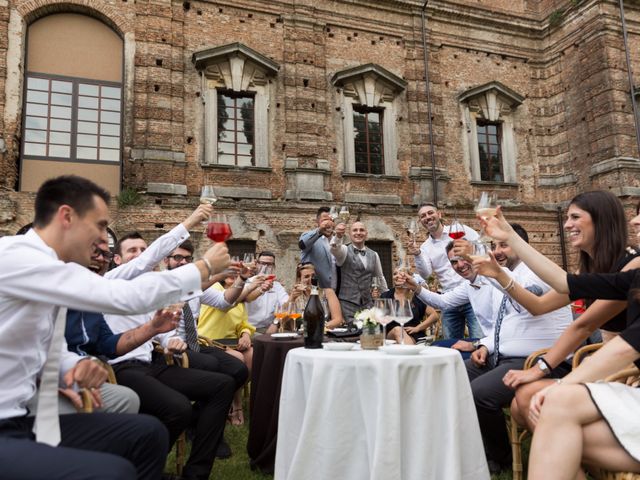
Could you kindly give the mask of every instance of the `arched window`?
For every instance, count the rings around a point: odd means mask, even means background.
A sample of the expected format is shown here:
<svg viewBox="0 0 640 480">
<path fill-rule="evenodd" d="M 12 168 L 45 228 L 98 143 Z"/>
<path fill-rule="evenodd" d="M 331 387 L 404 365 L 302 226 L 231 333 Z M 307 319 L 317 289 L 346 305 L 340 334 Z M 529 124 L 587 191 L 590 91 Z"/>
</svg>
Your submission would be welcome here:
<svg viewBox="0 0 640 480">
<path fill-rule="evenodd" d="M 89 178 L 112 192 L 119 192 L 122 146 L 123 42 L 116 32 L 97 19 L 76 13 L 59 13 L 40 18 L 28 26 L 23 108 L 20 190 L 34 192 L 45 179 L 59 175 L 73 173 Z"/>
</svg>

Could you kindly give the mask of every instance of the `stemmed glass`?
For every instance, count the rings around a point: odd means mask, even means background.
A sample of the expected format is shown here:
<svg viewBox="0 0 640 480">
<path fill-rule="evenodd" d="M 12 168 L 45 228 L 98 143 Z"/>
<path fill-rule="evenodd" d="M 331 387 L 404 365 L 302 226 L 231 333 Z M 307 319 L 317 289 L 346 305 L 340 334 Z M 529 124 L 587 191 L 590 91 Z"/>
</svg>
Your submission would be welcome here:
<svg viewBox="0 0 640 480">
<path fill-rule="evenodd" d="M 395 313 L 393 318 L 401 327 L 401 339 L 400 344 L 403 345 L 404 343 L 404 335 L 405 337 L 404 327 L 405 323 L 412 319 L 413 319 L 413 315 L 409 299 L 405 298 L 400 299 L 395 299 L 394 301 Z"/>
<path fill-rule="evenodd" d="M 289 308 L 287 304 L 282 304 L 278 302 L 274 309 L 274 317 L 279 320 L 279 324 L 278 331 L 283 333 L 284 327 L 285 320 L 288 315 Z"/>
<path fill-rule="evenodd" d="M 342 223 L 346 223 L 348 222 L 350 217 L 350 213 L 348 207 L 346 206 L 342 206 L 338 214 L 339 218 L 341 219 Z"/>
<path fill-rule="evenodd" d="M 405 272 L 407 272 L 410 270 L 410 266 L 407 258 L 402 256 L 398 257 L 397 270 Z"/>
<path fill-rule="evenodd" d="M 330 209 L 329 215 L 334 222 L 336 221 L 339 216 L 338 210 L 336 206 L 331 206 Z"/>
<path fill-rule="evenodd" d="M 497 209 L 497 198 L 495 194 L 484 191 L 482 191 L 478 202 L 475 208 L 476 215 L 486 221 L 491 217 L 496 215 Z M 493 239 L 486 234 L 483 226 L 481 229 L 480 240 L 484 242 L 489 242 Z"/>
<path fill-rule="evenodd" d="M 214 213 L 210 216 L 207 228 L 207 235 L 212 241 L 217 242 L 223 242 L 230 238 L 232 234 L 232 231 L 228 221 L 226 215 L 221 213 Z"/>
<path fill-rule="evenodd" d="M 265 279 L 268 281 L 276 280 L 274 279 L 276 278 L 274 265 L 266 265 L 262 264 L 258 272 L 259 275 L 265 275 Z"/>
<path fill-rule="evenodd" d="M 490 246 L 485 242 L 477 240 L 478 241 L 470 242 L 471 248 L 471 252 L 469 256 L 472 260 L 483 259 L 489 259 L 489 254 Z"/>
<path fill-rule="evenodd" d="M 245 253 L 243 256 L 243 265 L 253 273 L 255 269 L 255 255 L 252 253 Z"/>
<path fill-rule="evenodd" d="M 214 187 L 210 185 L 204 185 L 201 190 L 200 201 L 201 204 L 209 204 L 213 205 L 217 200 L 215 193 Z"/>
<path fill-rule="evenodd" d="M 417 223 L 415 219 L 411 219 L 407 226 L 407 231 L 410 235 L 414 249 L 416 245 L 416 243 Z"/>
<path fill-rule="evenodd" d="M 383 326 L 383 335 L 384 343 L 386 346 L 386 328 L 387 324 L 391 322 L 395 316 L 395 307 L 393 299 L 389 298 L 379 298 L 374 300 L 373 311 L 373 315 L 375 320 Z"/>
<path fill-rule="evenodd" d="M 375 290 L 379 290 L 380 286 L 380 283 L 377 277 L 374 276 L 371 281 L 371 290 L 372 292 Z"/>
<path fill-rule="evenodd" d="M 299 327 L 298 326 L 298 319 L 301 319 L 304 311 L 305 305 L 303 298 L 297 298 L 293 303 L 290 308 L 289 315 L 290 320 L 291 318 L 292 324 L 292 331 L 297 331 Z"/>
<path fill-rule="evenodd" d="M 448 236 L 455 240 L 459 239 L 465 236 L 464 228 L 457 218 L 457 215 L 454 211 L 454 218 L 449 227 L 449 231 Z"/>
</svg>

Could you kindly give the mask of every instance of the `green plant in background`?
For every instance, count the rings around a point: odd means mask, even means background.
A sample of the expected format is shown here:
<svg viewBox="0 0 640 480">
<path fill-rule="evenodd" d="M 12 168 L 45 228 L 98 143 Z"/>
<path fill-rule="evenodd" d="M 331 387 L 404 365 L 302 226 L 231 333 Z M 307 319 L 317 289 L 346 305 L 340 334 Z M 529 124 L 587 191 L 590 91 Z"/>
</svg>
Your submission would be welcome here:
<svg viewBox="0 0 640 480">
<path fill-rule="evenodd" d="M 142 203 L 143 199 L 142 195 L 138 191 L 131 187 L 125 187 L 120 193 L 117 197 L 117 200 L 119 208 L 124 208 L 130 206 L 140 205 Z"/>
<path fill-rule="evenodd" d="M 558 9 L 551 13 L 549 17 L 549 26 L 552 28 L 558 26 L 562 21 L 564 17 L 565 12 L 561 9 Z"/>
</svg>

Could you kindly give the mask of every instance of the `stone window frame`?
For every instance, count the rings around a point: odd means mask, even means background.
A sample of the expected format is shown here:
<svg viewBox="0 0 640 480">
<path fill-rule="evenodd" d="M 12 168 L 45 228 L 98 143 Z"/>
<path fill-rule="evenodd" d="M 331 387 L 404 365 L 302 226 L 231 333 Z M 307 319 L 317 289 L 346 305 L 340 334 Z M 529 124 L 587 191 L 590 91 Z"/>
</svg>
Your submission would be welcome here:
<svg viewBox="0 0 640 480">
<path fill-rule="evenodd" d="M 200 72 L 203 83 L 202 93 L 204 106 L 204 154 L 201 165 L 217 165 L 240 168 L 262 167 L 267 169 L 270 165 L 270 150 L 269 146 L 270 130 L 269 112 L 271 103 L 275 98 L 275 85 L 268 79 L 277 75 L 279 64 L 243 44 L 237 42 L 230 44 L 211 48 L 194 53 L 192 59 L 196 69 Z M 254 96 L 254 166 L 239 166 L 218 163 L 217 132 L 217 94 L 219 89 L 237 92 L 251 92 Z"/>
<path fill-rule="evenodd" d="M 356 174 L 355 163 L 354 128 L 353 121 L 354 105 L 360 105 L 364 107 L 383 109 L 382 133 L 383 137 L 384 176 L 399 176 L 398 153 L 398 131 L 396 121 L 400 110 L 401 94 L 406 90 L 407 82 L 384 68 L 376 64 L 367 64 L 336 72 L 331 79 L 332 86 L 339 87 L 339 96 L 338 101 L 341 118 L 343 146 L 343 172 L 349 174 Z"/>
<path fill-rule="evenodd" d="M 495 81 L 468 90 L 457 97 L 462 109 L 462 118 L 464 126 L 463 132 L 465 147 L 465 160 L 470 168 L 472 182 L 486 182 L 512 184 L 517 182 L 517 149 L 515 138 L 516 109 L 521 105 L 525 97 L 512 90 L 499 82 Z M 482 180 L 481 175 L 477 130 L 478 120 L 501 124 L 502 134 L 500 146 L 502 157 L 503 180 L 498 182 L 491 180 Z"/>
</svg>

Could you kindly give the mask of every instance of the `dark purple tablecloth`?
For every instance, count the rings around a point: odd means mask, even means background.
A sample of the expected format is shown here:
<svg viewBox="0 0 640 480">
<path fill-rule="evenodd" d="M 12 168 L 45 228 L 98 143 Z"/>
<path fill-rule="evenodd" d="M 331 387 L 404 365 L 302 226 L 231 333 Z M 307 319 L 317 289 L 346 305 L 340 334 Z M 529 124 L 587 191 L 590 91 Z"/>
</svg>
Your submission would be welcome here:
<svg viewBox="0 0 640 480">
<path fill-rule="evenodd" d="M 250 402 L 250 422 L 247 449 L 250 459 L 251 468 L 256 468 L 264 472 L 273 474 L 275 460 L 279 406 L 282 376 L 286 356 L 289 350 L 303 346 L 303 337 L 291 340 L 276 340 L 267 335 L 260 335 L 253 338 L 253 362 L 251 379 Z"/>
</svg>

